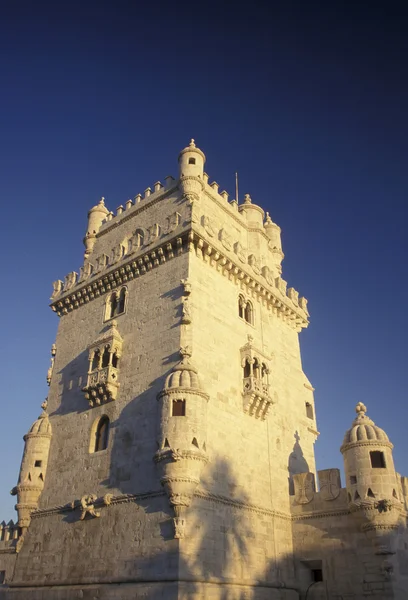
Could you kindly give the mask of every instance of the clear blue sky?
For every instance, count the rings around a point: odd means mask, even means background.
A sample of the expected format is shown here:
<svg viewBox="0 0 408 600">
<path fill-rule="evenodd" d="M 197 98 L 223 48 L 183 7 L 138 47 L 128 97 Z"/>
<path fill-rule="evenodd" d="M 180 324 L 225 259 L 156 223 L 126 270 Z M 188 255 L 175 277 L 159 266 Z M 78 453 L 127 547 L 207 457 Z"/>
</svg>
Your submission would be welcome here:
<svg viewBox="0 0 408 600">
<path fill-rule="evenodd" d="M 315 446 L 319 469 L 343 465 L 339 447 L 360 399 L 368 405 L 368 414 L 386 430 L 395 445 L 394 457 L 398 471 L 408 475 L 406 377 L 407 301 L 408 81 L 408 41 L 406 2 L 246 2 L 244 10 L 236 3 L 150 3 L 141 9 L 138 2 L 9 3 L 3 6 L 0 27 L 0 170 L 2 283 L 0 301 L 3 326 L 0 353 L 1 409 L 0 454 L 2 461 L 0 520 L 14 517 L 14 501 L 8 491 L 16 484 L 23 447 L 22 437 L 37 415 L 48 390 L 45 379 L 58 319 L 48 306 L 52 281 L 80 268 L 87 211 L 103 194 L 111 210 L 170 173 L 177 175 L 177 153 L 193 136 L 207 155 L 206 172 L 234 195 L 234 171 L 239 170 L 241 193 L 249 192 L 282 228 L 285 279 L 309 299 L 311 326 L 300 335 L 305 371 L 314 385 L 320 438 Z"/>
</svg>

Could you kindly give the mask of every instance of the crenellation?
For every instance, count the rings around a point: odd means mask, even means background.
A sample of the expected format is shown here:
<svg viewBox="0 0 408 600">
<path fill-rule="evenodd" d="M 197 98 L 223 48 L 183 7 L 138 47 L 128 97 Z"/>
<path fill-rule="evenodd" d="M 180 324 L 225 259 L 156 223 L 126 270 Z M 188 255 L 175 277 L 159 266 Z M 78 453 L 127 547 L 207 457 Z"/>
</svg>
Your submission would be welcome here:
<svg viewBox="0 0 408 600">
<path fill-rule="evenodd" d="M 151 195 L 152 191 L 150 187 L 146 188 L 146 189 L 144 193 L 144 199 L 148 198 Z"/>
<path fill-rule="evenodd" d="M 128 199 L 125 204 L 125 210 L 127 211 L 133 206 L 133 202 L 132 199 Z"/>
<path fill-rule="evenodd" d="M 124 211 L 123 205 L 119 205 L 121 206 L 117 207 L 116 212 L 116 216 L 120 216 Z"/>
</svg>

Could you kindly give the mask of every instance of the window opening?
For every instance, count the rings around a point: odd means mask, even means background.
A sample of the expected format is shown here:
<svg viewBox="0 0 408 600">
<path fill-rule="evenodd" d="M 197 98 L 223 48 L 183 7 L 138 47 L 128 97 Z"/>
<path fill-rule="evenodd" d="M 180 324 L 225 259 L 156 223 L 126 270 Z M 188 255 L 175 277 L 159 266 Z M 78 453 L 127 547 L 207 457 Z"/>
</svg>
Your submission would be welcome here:
<svg viewBox="0 0 408 600">
<path fill-rule="evenodd" d="M 360 495 L 359 495 L 358 491 L 356 491 L 354 496 L 354 500 L 358 500 L 360 499 Z"/>
<path fill-rule="evenodd" d="M 306 415 L 309 419 L 313 419 L 314 418 L 313 407 L 310 402 L 306 402 L 305 404 L 306 408 Z"/>
<path fill-rule="evenodd" d="M 253 368 L 253 372 L 254 376 L 256 379 L 260 379 L 260 366 L 259 362 L 257 358 L 254 359 Z"/>
<path fill-rule="evenodd" d="M 386 468 L 384 453 L 380 451 L 371 451 L 370 454 L 371 464 L 372 468 Z"/>
<path fill-rule="evenodd" d="M 124 312 L 125 310 L 126 290 L 126 289 L 127 288 L 123 287 L 120 292 L 119 299 L 117 307 L 117 314 L 120 314 Z"/>
<path fill-rule="evenodd" d="M 193 445 L 198 448 L 199 448 L 199 446 L 196 438 L 194 437 L 192 441 L 192 445 Z"/>
<path fill-rule="evenodd" d="M 196 163 L 196 159 L 194 158 L 189 158 L 189 164 L 195 165 Z"/>
<path fill-rule="evenodd" d="M 353 485 L 357 484 L 357 477 L 355 475 L 351 475 L 353 476 L 350 476 L 350 483 Z"/>
<path fill-rule="evenodd" d="M 238 303 L 239 315 L 240 318 L 244 318 L 245 317 L 244 312 L 245 302 L 243 296 L 240 295 L 238 299 Z"/>
<path fill-rule="evenodd" d="M 109 346 L 105 346 L 104 352 L 102 358 L 102 368 L 108 367 L 109 365 L 110 354 L 110 350 Z"/>
<path fill-rule="evenodd" d="M 116 352 L 114 352 L 112 356 L 112 366 L 115 368 L 119 367 L 118 366 L 118 357 Z"/>
<path fill-rule="evenodd" d="M 173 400 L 172 405 L 172 416 L 185 416 L 186 412 L 186 401 L 184 400 Z"/>
<path fill-rule="evenodd" d="M 317 583 L 318 582 L 323 582 L 323 571 L 320 567 L 320 569 L 312 569 L 312 578 L 313 582 Z"/>
<path fill-rule="evenodd" d="M 110 314 L 109 318 L 111 318 L 115 316 L 117 307 L 117 297 L 115 293 L 113 293 L 110 298 Z"/>
<path fill-rule="evenodd" d="M 244 369 L 244 378 L 247 378 L 251 376 L 251 371 L 250 364 L 248 359 L 245 360 Z"/>
<path fill-rule="evenodd" d="M 367 497 L 375 498 L 375 496 L 371 489 L 372 488 L 368 488 Z"/>
<path fill-rule="evenodd" d="M 33 466 L 37 467 L 41 467 L 42 465 L 42 460 L 35 460 L 35 465 Z"/>
<path fill-rule="evenodd" d="M 92 371 L 97 369 L 99 367 L 100 355 L 100 351 L 98 350 L 96 350 L 93 356 L 92 365 Z"/>
<path fill-rule="evenodd" d="M 109 419 L 107 416 L 103 416 L 100 420 L 97 426 L 95 436 L 95 446 L 94 453 L 106 449 L 108 444 L 109 426 Z"/>
<path fill-rule="evenodd" d="M 253 324 L 253 311 L 252 304 L 248 301 L 245 307 L 245 317 L 244 315 L 245 320 L 250 324 Z"/>
<path fill-rule="evenodd" d="M 4 584 L 5 580 L 5 571 L 3 570 L 1 571 L 0 572 L 0 584 Z"/>
</svg>

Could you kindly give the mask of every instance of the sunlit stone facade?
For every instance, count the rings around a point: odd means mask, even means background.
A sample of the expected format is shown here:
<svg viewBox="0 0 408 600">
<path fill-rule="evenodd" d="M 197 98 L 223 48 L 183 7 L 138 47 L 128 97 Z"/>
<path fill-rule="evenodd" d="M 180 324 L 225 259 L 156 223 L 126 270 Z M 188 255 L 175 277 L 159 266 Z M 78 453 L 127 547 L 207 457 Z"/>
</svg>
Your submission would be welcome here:
<svg viewBox="0 0 408 600">
<path fill-rule="evenodd" d="M 342 444 L 346 482 L 342 488 L 338 469 L 315 472 L 314 444 L 317 437 L 313 388 L 302 369 L 298 334 L 308 325 L 307 301 L 283 279 L 280 229 L 247 194 L 242 204 L 230 199 L 204 171 L 205 154 L 192 142 L 180 153 L 178 179 L 168 177 L 110 213 L 103 199 L 89 211 L 83 266 L 55 283 L 50 305 L 60 319 L 48 374 L 49 394 L 41 415 L 25 438 L 25 451 L 16 488 L 18 523 L 2 524 L 0 546 L 1 600 L 142 599 L 271 600 L 390 598 L 408 598 L 408 537 L 405 531 L 408 495 L 408 482 L 394 471 L 391 442 L 366 414 L 366 406 L 357 404 L 357 415 Z"/>
</svg>

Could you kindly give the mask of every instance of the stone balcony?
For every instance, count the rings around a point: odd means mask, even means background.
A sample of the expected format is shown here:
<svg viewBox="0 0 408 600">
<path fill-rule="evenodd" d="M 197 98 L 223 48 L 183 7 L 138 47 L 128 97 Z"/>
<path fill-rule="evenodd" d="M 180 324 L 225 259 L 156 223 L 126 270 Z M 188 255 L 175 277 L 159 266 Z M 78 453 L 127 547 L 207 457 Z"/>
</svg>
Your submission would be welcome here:
<svg viewBox="0 0 408 600">
<path fill-rule="evenodd" d="M 254 376 L 253 376 L 243 378 L 243 388 L 244 412 L 258 419 L 264 420 L 269 412 L 270 407 L 273 402 L 269 392 L 269 384 Z"/>
<path fill-rule="evenodd" d="M 91 407 L 99 405 L 116 399 L 119 387 L 118 378 L 118 369 L 109 364 L 107 367 L 99 368 L 88 373 L 88 377 L 87 386 L 83 388 L 85 396 Z"/>
</svg>

